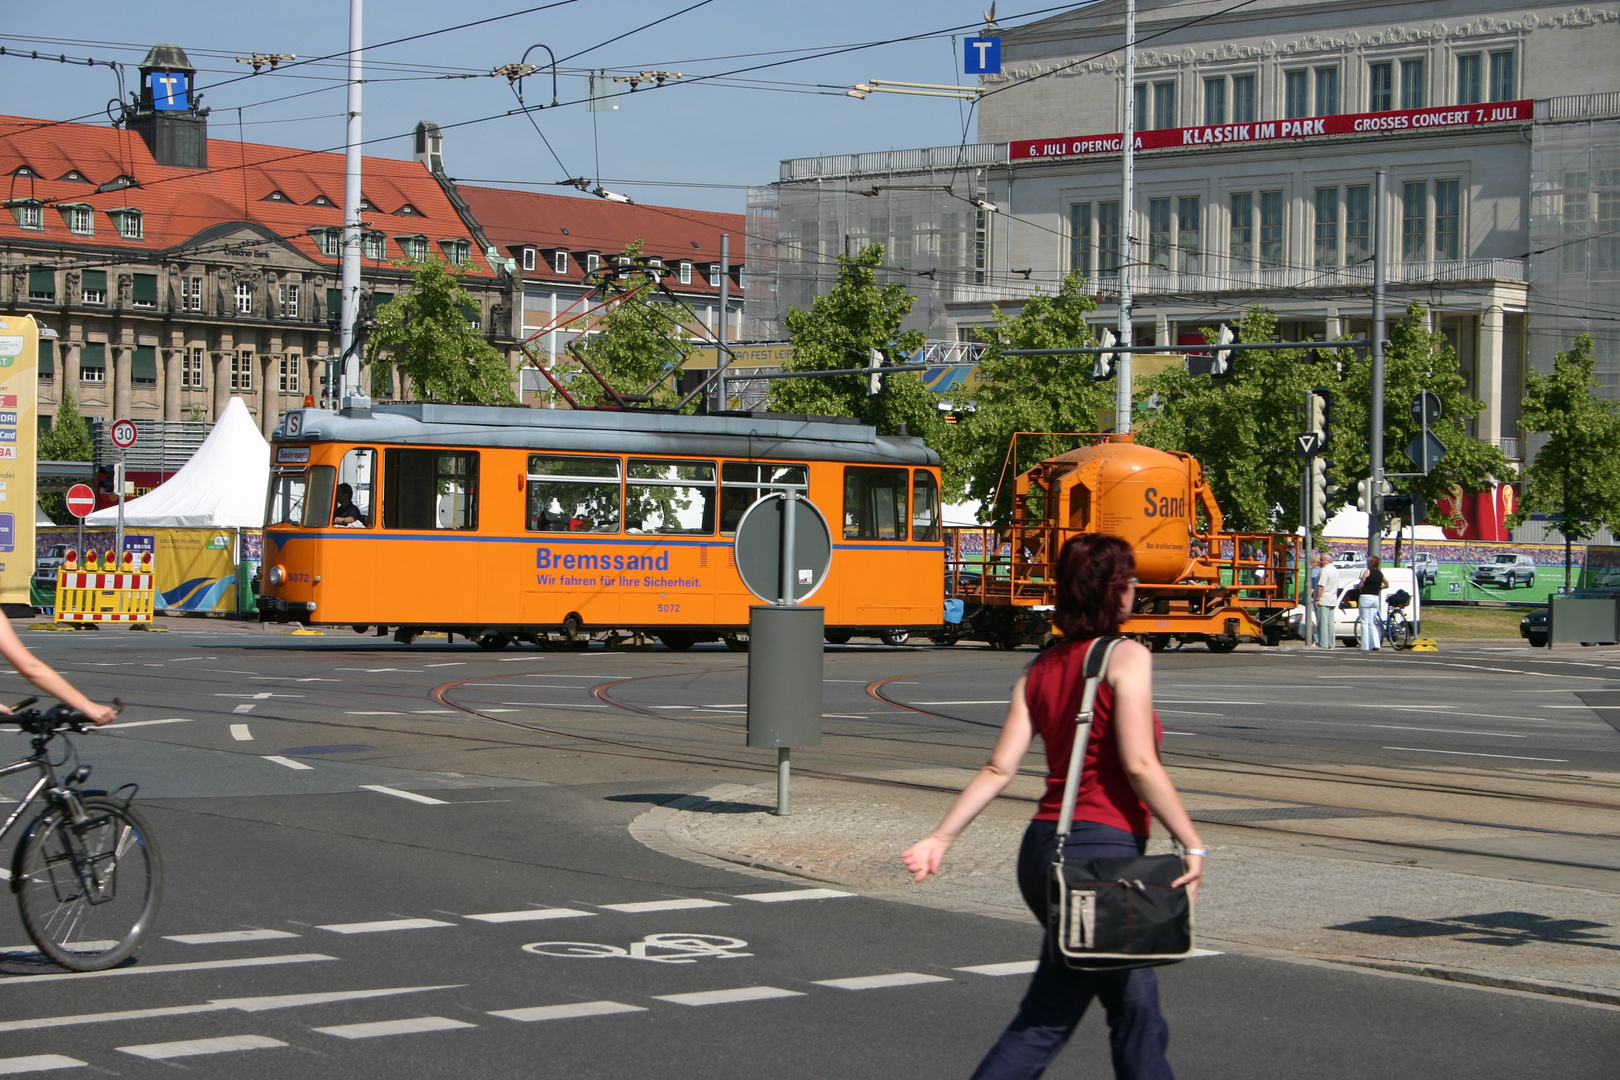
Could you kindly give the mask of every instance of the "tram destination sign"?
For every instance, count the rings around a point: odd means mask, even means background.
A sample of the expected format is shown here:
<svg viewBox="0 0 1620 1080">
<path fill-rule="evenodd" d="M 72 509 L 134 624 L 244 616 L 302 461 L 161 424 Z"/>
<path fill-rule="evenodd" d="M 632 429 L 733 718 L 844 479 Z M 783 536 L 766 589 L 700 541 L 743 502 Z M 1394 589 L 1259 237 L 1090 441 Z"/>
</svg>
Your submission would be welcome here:
<svg viewBox="0 0 1620 1080">
<path fill-rule="evenodd" d="M 1136 132 L 1135 149 L 1148 150 L 1272 142 L 1366 134 L 1381 134 L 1480 129 L 1506 123 L 1527 123 L 1533 118 L 1533 102 L 1529 100 L 1333 116 L 1141 131 Z M 1035 160 L 1119 153 L 1123 147 L 1121 132 L 1068 138 L 1017 140 L 1009 142 L 1009 160 Z"/>
</svg>

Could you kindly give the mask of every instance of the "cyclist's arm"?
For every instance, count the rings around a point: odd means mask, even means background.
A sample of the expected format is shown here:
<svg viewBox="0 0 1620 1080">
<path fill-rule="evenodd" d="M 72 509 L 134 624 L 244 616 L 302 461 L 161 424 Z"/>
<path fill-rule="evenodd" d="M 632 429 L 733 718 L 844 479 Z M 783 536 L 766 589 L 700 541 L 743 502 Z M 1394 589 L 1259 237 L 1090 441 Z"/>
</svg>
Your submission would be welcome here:
<svg viewBox="0 0 1620 1080">
<path fill-rule="evenodd" d="M 9 620 L 0 611 L 0 655 L 21 675 L 42 692 L 55 698 L 99 725 L 110 724 L 116 717 L 116 712 L 111 706 L 95 704 L 73 687 L 64 677 L 31 653 L 17 636 Z M 0 714 L 9 714 L 10 710 L 0 703 Z"/>
</svg>

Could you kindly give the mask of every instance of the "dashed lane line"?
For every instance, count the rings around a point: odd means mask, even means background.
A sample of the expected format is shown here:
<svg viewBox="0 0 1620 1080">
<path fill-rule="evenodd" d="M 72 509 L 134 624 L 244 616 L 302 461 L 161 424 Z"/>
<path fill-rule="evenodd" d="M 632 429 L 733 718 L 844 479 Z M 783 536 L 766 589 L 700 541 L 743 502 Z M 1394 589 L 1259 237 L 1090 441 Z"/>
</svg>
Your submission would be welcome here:
<svg viewBox="0 0 1620 1080">
<path fill-rule="evenodd" d="M 603 1000 L 598 1001 L 493 1011 L 489 1015 L 521 1022 L 529 1022 L 597 1016 L 649 1011 L 644 1007 Z"/>
<path fill-rule="evenodd" d="M 312 770 L 314 767 L 307 764 L 281 755 L 263 755 L 264 760 L 278 764 L 290 769 L 299 770 Z"/>
<path fill-rule="evenodd" d="M 86 1062 L 62 1055 L 54 1054 L 44 1054 L 0 1059 L 0 1075 L 14 1075 L 66 1068 L 87 1066 Z"/>
<path fill-rule="evenodd" d="M 203 1039 L 116 1047 L 121 1052 L 152 1060 L 162 1060 L 227 1052 L 286 1047 L 286 1043 L 269 1037 L 253 1035 L 238 1035 Z"/>
<path fill-rule="evenodd" d="M 473 1028 L 477 1025 L 463 1021 L 437 1016 L 427 1016 L 387 1021 L 362 1023 L 314 1028 L 316 1032 L 348 1039 L 357 1039 L 458 1029 Z"/>
<path fill-rule="evenodd" d="M 113 732 L 130 728 L 188 722 L 193 722 L 192 718 L 167 718 L 165 719 L 157 719 L 121 722 L 106 726 L 100 729 L 103 732 Z"/>
<path fill-rule="evenodd" d="M 681 1005 L 696 1006 L 736 1003 L 807 995 L 802 992 L 767 986 L 753 986 L 723 990 L 707 991 L 655 996 L 655 999 Z"/>
<path fill-rule="evenodd" d="M 466 915 L 466 919 L 495 924 L 546 920 L 577 917 L 593 917 L 597 913 L 565 908 L 542 908 Z"/>
<path fill-rule="evenodd" d="M 254 741 L 248 724 L 231 724 L 230 731 L 233 739 L 237 741 Z"/>
<path fill-rule="evenodd" d="M 850 897 L 856 895 L 845 891 L 822 888 L 740 894 L 736 894 L 735 898 L 764 903 L 770 903 Z"/>
<path fill-rule="evenodd" d="M 726 906 L 731 906 L 726 902 L 697 898 L 680 898 L 663 900 L 601 905 L 597 905 L 607 910 L 629 913 L 641 913 Z"/>
<path fill-rule="evenodd" d="M 946 977 L 913 972 L 900 972 L 888 974 L 823 980 L 816 980 L 815 985 L 855 991 L 953 981 Z"/>
<path fill-rule="evenodd" d="M 956 971 L 995 977 L 1029 974 L 1034 972 L 1039 964 L 1037 960 L 1021 960 L 1017 961 L 960 967 L 955 968 Z"/>
<path fill-rule="evenodd" d="M 71 972 L 13 976 L 0 980 L 0 987 L 15 985 L 32 985 L 48 981 L 73 980 L 210 970 L 229 968 L 284 965 L 338 960 L 336 957 L 317 953 L 309 953 L 166 964 L 140 965 L 93 972 Z"/>
<path fill-rule="evenodd" d="M 405 918 L 399 919 L 352 923 L 319 925 L 315 928 L 345 935 L 445 927 L 450 927 L 457 924 L 444 921 L 424 918 Z"/>
<path fill-rule="evenodd" d="M 1439 754 L 1451 756 L 1470 756 L 1494 759 L 1548 762 L 1557 763 L 1568 763 L 1569 759 L 1558 759 L 1539 757 L 1464 752 L 1424 748 L 1414 748 L 1390 746 L 1385 746 L 1380 749 L 1394 751 Z"/>
<path fill-rule="evenodd" d="M 349 991 L 336 991 L 213 1000 L 200 1004 L 49 1017 L 0 1022 L 0 1032 L 48 1030 L 54 1028 L 137 1019 L 147 1019 L 233 1010 L 250 1013 L 313 1005 L 330 1004 L 440 990 L 464 988 L 466 984 L 439 985 L 383 988 Z"/>
<path fill-rule="evenodd" d="M 405 713 L 394 711 L 345 711 L 344 715 L 365 716 L 391 716 L 406 715 Z"/>
<path fill-rule="evenodd" d="M 362 789 L 380 793 L 423 804 L 434 805 L 449 805 L 448 801 L 383 785 L 361 785 Z"/>
<path fill-rule="evenodd" d="M 166 936 L 162 939 L 189 945 L 203 945 L 292 938 L 301 936 L 295 933 L 271 929 L 248 929 L 232 931 Z"/>
<path fill-rule="evenodd" d="M 234 706 L 233 713 L 238 714 L 243 714 L 250 713 L 256 706 L 251 703 L 245 703 Z"/>
</svg>

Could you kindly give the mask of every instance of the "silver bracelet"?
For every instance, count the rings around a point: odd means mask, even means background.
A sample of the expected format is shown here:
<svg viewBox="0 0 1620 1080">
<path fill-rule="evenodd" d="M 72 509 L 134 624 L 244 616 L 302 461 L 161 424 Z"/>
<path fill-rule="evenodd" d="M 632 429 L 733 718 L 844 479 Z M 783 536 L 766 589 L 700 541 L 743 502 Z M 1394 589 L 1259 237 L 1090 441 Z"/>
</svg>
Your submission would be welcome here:
<svg viewBox="0 0 1620 1080">
<path fill-rule="evenodd" d="M 1202 858 L 1207 857 L 1207 849 L 1203 848 L 1185 848 L 1183 854 L 1189 856 L 1196 856 Z"/>
</svg>

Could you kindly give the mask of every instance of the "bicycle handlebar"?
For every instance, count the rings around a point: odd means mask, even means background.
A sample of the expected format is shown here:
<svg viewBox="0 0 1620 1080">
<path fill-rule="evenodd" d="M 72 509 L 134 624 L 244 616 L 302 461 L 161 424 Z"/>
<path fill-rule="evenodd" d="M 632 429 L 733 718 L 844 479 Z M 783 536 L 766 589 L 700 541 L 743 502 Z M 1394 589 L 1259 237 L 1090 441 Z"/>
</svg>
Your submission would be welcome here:
<svg viewBox="0 0 1620 1080">
<path fill-rule="evenodd" d="M 11 706 L 11 719 L 15 720 L 24 731 L 37 736 L 46 736 L 61 730 L 72 730 L 77 733 L 82 733 L 96 726 L 81 713 L 63 704 L 56 704 L 43 712 L 30 708 L 40 699 L 36 696 L 31 696 Z M 121 699 L 115 698 L 113 704 L 114 710 L 121 713 L 123 706 Z"/>
</svg>

